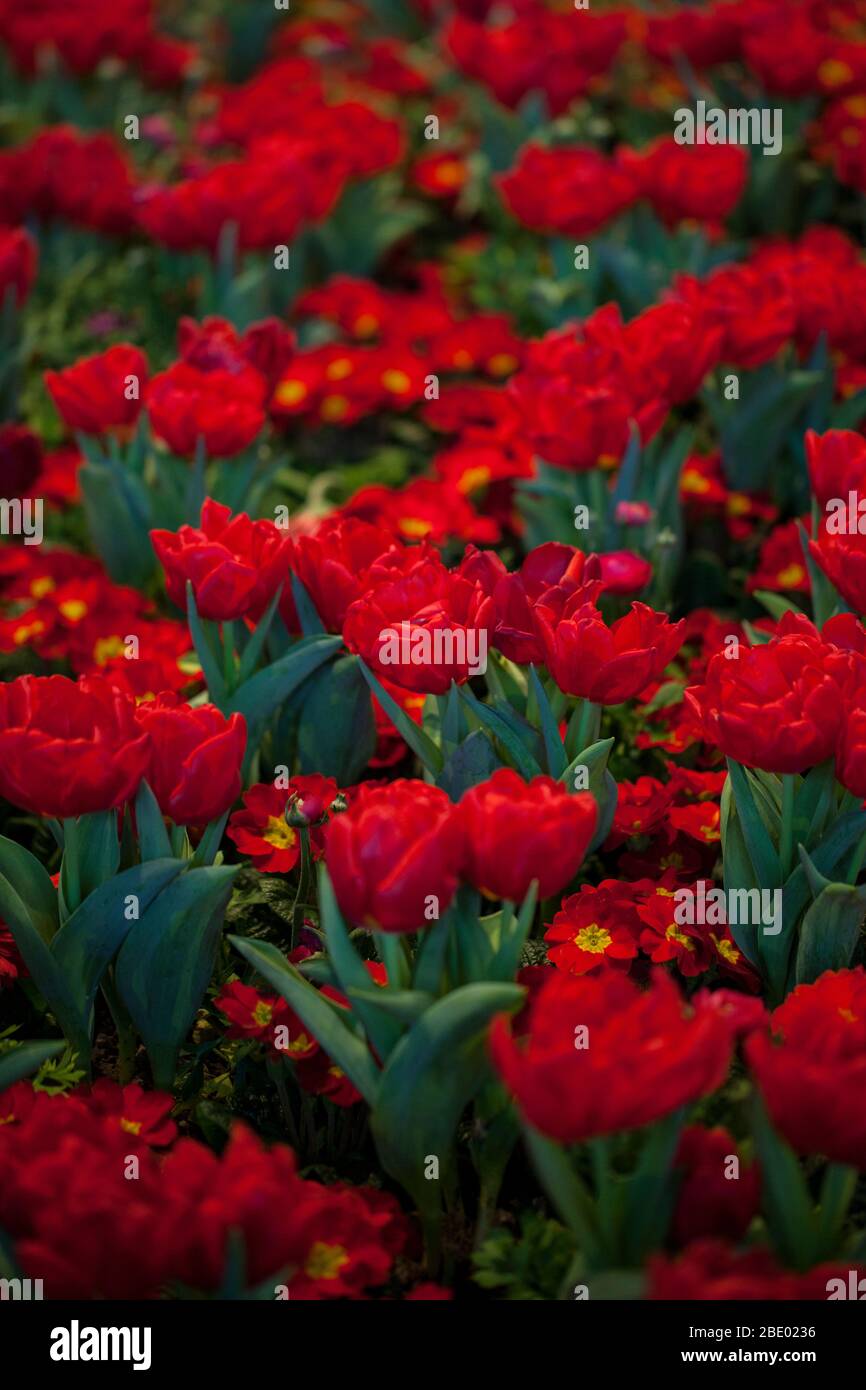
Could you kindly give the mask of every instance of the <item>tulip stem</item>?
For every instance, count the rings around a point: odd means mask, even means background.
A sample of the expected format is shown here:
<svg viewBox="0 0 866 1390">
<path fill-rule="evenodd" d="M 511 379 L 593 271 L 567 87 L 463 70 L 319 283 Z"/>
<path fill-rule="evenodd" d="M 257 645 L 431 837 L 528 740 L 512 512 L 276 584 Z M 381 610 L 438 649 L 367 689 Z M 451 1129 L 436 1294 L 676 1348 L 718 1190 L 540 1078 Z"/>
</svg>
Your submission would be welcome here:
<svg viewBox="0 0 866 1390">
<path fill-rule="evenodd" d="M 849 863 L 847 877 L 847 883 L 851 885 L 855 885 L 860 873 L 866 853 L 866 831 L 864 831 L 854 849 Z"/>
<path fill-rule="evenodd" d="M 792 870 L 793 850 L 793 827 L 795 780 L 793 774 L 782 774 L 782 813 L 779 848 L 782 884 L 786 882 Z"/>
<path fill-rule="evenodd" d="M 71 817 L 64 820 L 64 847 L 62 864 L 66 905 L 71 914 L 80 905 L 81 891 L 78 851 L 78 821 Z"/>
<path fill-rule="evenodd" d="M 313 871 L 309 828 L 303 825 L 299 830 L 301 841 L 301 858 L 297 890 L 292 911 L 292 925 L 291 948 L 295 950 L 304 924 L 304 909 L 309 900 L 313 881 Z"/>
</svg>

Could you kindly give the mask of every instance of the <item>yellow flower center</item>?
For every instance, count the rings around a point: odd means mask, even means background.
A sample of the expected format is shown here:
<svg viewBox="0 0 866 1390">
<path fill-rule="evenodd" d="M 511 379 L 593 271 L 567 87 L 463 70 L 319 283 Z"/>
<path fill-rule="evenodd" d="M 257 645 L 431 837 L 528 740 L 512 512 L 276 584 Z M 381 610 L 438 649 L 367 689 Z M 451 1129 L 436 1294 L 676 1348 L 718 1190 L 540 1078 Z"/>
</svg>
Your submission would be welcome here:
<svg viewBox="0 0 866 1390">
<path fill-rule="evenodd" d="M 30 592 L 33 597 L 38 599 L 44 597 L 55 589 L 55 583 L 48 575 L 34 580 L 30 586 Z"/>
<path fill-rule="evenodd" d="M 98 639 L 94 645 L 93 652 L 94 662 L 98 665 L 104 665 L 113 658 L 123 655 L 124 651 L 123 639 L 118 635 Z"/>
<path fill-rule="evenodd" d="M 253 1019 L 258 1026 L 266 1026 L 270 1023 L 273 1013 L 273 1007 L 264 1001 L 260 1000 L 253 1010 Z"/>
<path fill-rule="evenodd" d="M 507 375 L 515 370 L 518 364 L 517 360 L 512 354 L 504 353 L 499 353 L 492 356 L 487 364 L 488 369 L 491 374 L 495 376 L 503 376 Z"/>
<path fill-rule="evenodd" d="M 776 578 L 779 585 L 784 588 L 794 588 L 802 583 L 805 577 L 805 570 L 803 566 L 795 562 L 784 568 L 777 574 Z"/>
<path fill-rule="evenodd" d="M 403 517 L 398 523 L 400 531 L 405 535 L 409 537 L 423 537 L 429 534 L 432 529 L 432 524 L 425 519 L 413 517 Z"/>
<path fill-rule="evenodd" d="M 351 405 L 345 396 L 337 395 L 329 395 L 322 401 L 320 413 L 323 420 L 334 422 L 345 418 Z"/>
<path fill-rule="evenodd" d="M 828 86 L 840 86 L 851 80 L 853 74 L 849 65 L 838 59 L 828 59 L 819 66 L 818 74 L 822 82 Z"/>
<path fill-rule="evenodd" d="M 268 818 L 267 825 L 262 837 L 268 844 L 280 849 L 291 849 L 296 844 L 297 838 L 295 830 L 286 823 L 283 819 L 272 816 Z"/>
<path fill-rule="evenodd" d="M 308 387 L 303 381 L 296 379 L 290 379 L 279 383 L 275 393 L 275 399 L 278 404 L 289 406 L 295 406 L 305 399 L 308 394 Z"/>
<path fill-rule="evenodd" d="M 359 337 L 369 337 L 374 335 L 377 331 L 379 326 L 379 322 L 376 316 L 371 313 L 366 313 L 359 316 L 356 320 L 354 326 L 354 332 Z"/>
<path fill-rule="evenodd" d="M 398 369 L 393 368 L 384 370 L 381 378 L 382 384 L 386 390 L 395 394 L 405 394 L 411 388 L 411 380 L 407 373 Z"/>
<path fill-rule="evenodd" d="M 336 359 L 330 363 L 326 370 L 325 374 L 328 380 L 335 381 L 341 380 L 351 375 L 354 369 L 352 361 L 347 357 Z"/>
<path fill-rule="evenodd" d="M 82 600 L 71 599 L 63 602 L 59 606 L 59 612 L 68 620 L 74 622 L 80 621 L 87 614 L 88 610 L 87 604 Z"/>
<path fill-rule="evenodd" d="M 685 934 L 677 930 L 676 926 L 672 925 L 666 929 L 665 935 L 667 940 L 671 940 L 682 946 L 690 952 L 694 952 L 694 945 Z"/>
<path fill-rule="evenodd" d="M 33 637 L 37 636 L 43 632 L 45 628 L 45 624 L 40 620 L 36 620 L 29 624 L 23 624 L 15 629 L 13 635 L 13 640 L 16 646 L 20 646 L 26 643 Z"/>
<path fill-rule="evenodd" d="M 142 1127 L 142 1122 L 130 1120 L 125 1117 L 121 1117 L 120 1122 L 120 1127 L 125 1132 L 136 1136 L 140 1134 Z"/>
<path fill-rule="evenodd" d="M 598 954 L 603 953 L 612 942 L 612 938 L 609 932 L 596 923 L 592 923 L 580 930 L 574 938 L 574 944 L 586 952 Z"/>
<path fill-rule="evenodd" d="M 484 466 L 478 466 L 473 468 L 468 468 L 461 476 L 459 482 L 459 491 L 463 494 L 467 494 L 489 483 L 491 474 L 490 469 Z"/>
<path fill-rule="evenodd" d="M 349 1261 L 349 1255 L 345 1247 L 316 1240 L 311 1247 L 305 1265 L 305 1272 L 311 1279 L 335 1279 L 341 1270 Z"/>
</svg>

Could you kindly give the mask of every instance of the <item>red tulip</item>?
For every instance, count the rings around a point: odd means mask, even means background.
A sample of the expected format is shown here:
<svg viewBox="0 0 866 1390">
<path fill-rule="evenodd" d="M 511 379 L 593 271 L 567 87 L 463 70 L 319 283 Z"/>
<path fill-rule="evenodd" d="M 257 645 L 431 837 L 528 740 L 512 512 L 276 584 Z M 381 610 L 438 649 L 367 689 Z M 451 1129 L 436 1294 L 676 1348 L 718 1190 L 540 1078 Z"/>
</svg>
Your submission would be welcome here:
<svg viewBox="0 0 866 1390">
<path fill-rule="evenodd" d="M 111 429 L 128 430 L 135 424 L 141 411 L 148 375 L 147 359 L 141 350 L 129 344 L 119 344 L 98 355 L 83 359 L 59 372 L 51 371 L 45 373 L 45 381 L 59 414 L 69 429 L 91 435 L 99 435 Z"/>
<path fill-rule="evenodd" d="M 198 612 L 202 617 L 218 621 L 229 621 L 244 617 L 259 618 L 275 593 L 288 577 L 290 542 L 287 534 L 269 520 L 251 520 L 244 512 L 232 518 L 229 508 L 207 498 L 202 508 L 200 527 L 183 526 L 176 532 L 157 530 L 151 532 L 151 538 L 157 557 L 164 569 L 169 597 L 181 608 L 186 609 L 186 582 L 192 582 Z"/>
<path fill-rule="evenodd" d="M 153 432 L 176 454 L 186 457 L 194 455 L 201 439 L 208 458 L 231 457 L 248 447 L 260 432 L 265 419 L 266 383 L 260 373 L 250 366 L 231 371 L 219 369 L 203 371 L 182 361 L 156 376 L 151 383 L 147 396 L 148 414 Z"/>
<path fill-rule="evenodd" d="M 544 1134 L 565 1143 L 642 1127 L 715 1090 L 726 1078 L 731 1052 L 731 1031 L 720 1015 L 705 1004 L 688 1009 L 674 981 L 664 973 L 655 971 L 650 988 L 642 991 L 618 971 L 608 970 L 578 978 L 555 970 L 525 1010 L 527 1037 L 512 1037 L 511 1020 L 502 1015 L 492 1024 L 491 1045 L 495 1066 L 529 1122 Z"/>
<path fill-rule="evenodd" d="M 526 784 L 515 770 L 502 768 L 494 773 L 487 781 L 470 789 L 459 803 L 459 814 L 464 842 L 464 876 L 488 897 L 522 902 L 534 878 L 539 880 L 539 896 L 542 900 L 560 891 L 574 877 L 584 858 L 597 824 L 597 804 L 590 793 L 571 794 L 558 782 L 541 775 Z"/>
<path fill-rule="evenodd" d="M 639 694 L 650 682 L 659 678 L 678 651 L 683 639 L 684 623 L 671 624 L 666 616 L 641 603 L 633 603 L 631 611 L 608 628 L 598 610 L 578 592 L 562 604 L 549 593 L 535 608 L 536 629 L 543 648 L 548 669 L 561 690 L 600 704 L 618 704 Z"/>
<path fill-rule="evenodd" d="M 0 793 L 17 806 L 34 813 L 63 819 L 115 808 L 134 796 L 148 761 L 148 740 L 136 721 L 134 701 L 98 677 L 85 677 L 76 682 L 59 675 L 47 677 L 24 676 L 0 686 Z"/>
<path fill-rule="evenodd" d="M 334 816 L 325 829 L 326 861 L 339 906 L 350 923 L 388 932 L 411 932 L 426 927 L 446 910 L 456 889 L 460 854 L 460 829 L 455 809 L 444 792 L 423 782 L 401 779 L 384 786 L 362 786 L 346 812 Z"/>
<path fill-rule="evenodd" d="M 246 744 L 246 724 L 242 715 L 234 714 L 227 720 L 214 705 L 190 706 L 174 695 L 166 693 L 137 707 L 135 716 L 139 726 L 148 737 L 150 749 L 146 777 L 163 814 L 176 824 L 202 826 L 222 815 L 239 796 L 241 788 L 241 767 Z"/>
</svg>

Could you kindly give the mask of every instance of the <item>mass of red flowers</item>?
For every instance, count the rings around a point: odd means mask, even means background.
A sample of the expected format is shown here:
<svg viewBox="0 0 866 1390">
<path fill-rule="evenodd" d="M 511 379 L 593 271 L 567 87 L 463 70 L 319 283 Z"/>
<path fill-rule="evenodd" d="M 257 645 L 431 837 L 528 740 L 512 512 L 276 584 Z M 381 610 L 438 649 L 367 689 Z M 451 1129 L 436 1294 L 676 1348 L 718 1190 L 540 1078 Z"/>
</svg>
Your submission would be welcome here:
<svg viewBox="0 0 866 1390">
<path fill-rule="evenodd" d="M 866 1298 L 866 887 L 866 3 L 862 0 L 591 0 L 299 0 L 298 4 L 0 2 L 0 490 L 0 1276 L 41 1282 L 46 1300 L 741 1301 Z"/>
</svg>

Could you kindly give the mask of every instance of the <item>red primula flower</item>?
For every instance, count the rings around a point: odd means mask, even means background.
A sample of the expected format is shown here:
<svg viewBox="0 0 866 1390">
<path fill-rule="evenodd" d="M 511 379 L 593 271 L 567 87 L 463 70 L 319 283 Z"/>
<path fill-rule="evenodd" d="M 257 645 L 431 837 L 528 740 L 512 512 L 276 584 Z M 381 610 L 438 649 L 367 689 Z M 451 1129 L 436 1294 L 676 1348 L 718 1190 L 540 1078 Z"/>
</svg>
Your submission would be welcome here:
<svg viewBox="0 0 866 1390">
<path fill-rule="evenodd" d="M 550 926 L 545 931 L 545 941 L 549 943 L 548 957 L 553 965 L 572 975 L 584 975 L 608 963 L 621 964 L 627 971 L 629 963 L 638 956 L 637 938 L 641 925 L 634 907 L 634 893 L 632 887 L 613 880 L 603 880 L 598 886 L 584 885 L 579 892 L 564 899 Z"/>
<path fill-rule="evenodd" d="M 274 1058 L 283 1057 L 294 1062 L 304 1061 L 314 1056 L 319 1050 L 319 1045 L 285 1001 L 275 996 L 267 996 L 239 981 L 233 981 L 223 987 L 214 1000 L 215 1007 L 231 1021 L 225 1036 L 232 1039 L 255 1039 L 267 1044 Z"/>
<path fill-rule="evenodd" d="M 337 782 L 313 773 L 291 779 L 287 790 L 278 788 L 272 783 L 259 784 L 250 788 L 243 796 L 243 809 L 232 814 L 226 832 L 242 854 L 246 855 L 260 872 L 287 873 L 296 865 L 301 853 L 301 829 L 289 825 L 285 818 L 286 807 L 296 800 L 301 811 L 312 821 L 319 821 L 327 812 L 338 793 Z M 312 824 L 310 832 L 311 848 L 315 857 L 322 855 L 324 844 L 322 826 Z"/>
</svg>

